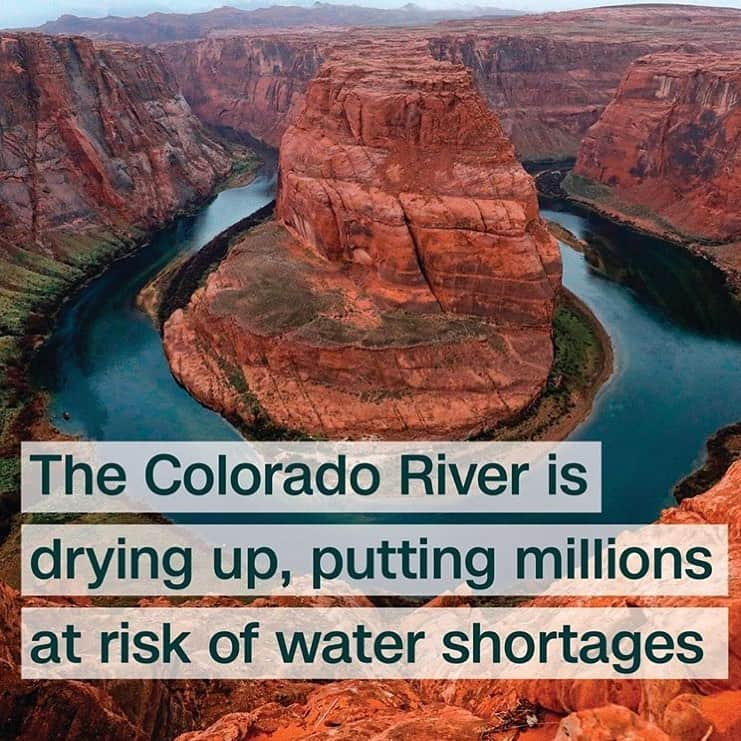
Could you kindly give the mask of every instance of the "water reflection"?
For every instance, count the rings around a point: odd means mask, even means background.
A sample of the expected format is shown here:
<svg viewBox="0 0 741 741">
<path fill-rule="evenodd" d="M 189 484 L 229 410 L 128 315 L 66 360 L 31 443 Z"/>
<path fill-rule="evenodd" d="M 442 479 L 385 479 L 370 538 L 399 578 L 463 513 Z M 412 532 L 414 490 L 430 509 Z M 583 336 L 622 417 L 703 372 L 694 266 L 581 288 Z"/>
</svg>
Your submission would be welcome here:
<svg viewBox="0 0 741 741">
<path fill-rule="evenodd" d="M 541 197 L 542 208 L 565 215 L 570 213 L 579 216 L 579 237 L 585 241 L 584 259 L 592 272 L 629 289 L 639 301 L 662 312 L 669 321 L 686 329 L 704 334 L 741 338 L 741 304 L 733 299 L 725 287 L 722 274 L 709 263 L 697 257 L 684 248 L 627 229 L 573 205 Z"/>
</svg>

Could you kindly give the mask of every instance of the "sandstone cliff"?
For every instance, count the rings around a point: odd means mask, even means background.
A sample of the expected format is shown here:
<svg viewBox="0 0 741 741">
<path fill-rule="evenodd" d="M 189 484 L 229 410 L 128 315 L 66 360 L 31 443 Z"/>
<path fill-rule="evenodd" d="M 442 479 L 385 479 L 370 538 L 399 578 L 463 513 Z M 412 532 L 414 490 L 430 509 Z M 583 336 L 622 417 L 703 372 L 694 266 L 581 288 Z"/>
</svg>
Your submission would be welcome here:
<svg viewBox="0 0 741 741">
<path fill-rule="evenodd" d="M 522 160 L 571 158 L 575 156 L 583 136 L 612 99 L 624 73 L 631 62 L 645 54 L 689 45 L 697 49 L 732 50 L 738 48 L 738 37 L 741 32 L 741 12 L 729 9 L 682 6 L 641 5 L 600 8 L 539 15 L 498 21 L 454 22 L 426 33 L 433 57 L 466 64 L 474 74 L 478 89 L 498 116 Z"/>
<path fill-rule="evenodd" d="M 212 37 L 195 42 L 183 42 L 161 45 L 160 50 L 177 77 L 181 88 L 193 110 L 201 120 L 232 133 L 255 138 L 276 148 L 291 116 L 301 108 L 306 87 L 319 68 L 330 39 L 324 35 L 309 32 L 301 35 L 281 34 L 263 36 L 243 35 Z"/>
<path fill-rule="evenodd" d="M 675 232 L 684 237 L 718 242 L 741 239 L 741 213 L 737 207 L 741 194 L 741 55 L 692 55 L 671 53 L 651 55 L 637 60 L 629 69 L 614 100 L 584 139 L 574 171 L 575 175 L 599 185 L 593 189 L 596 202 L 624 201 L 627 214 L 646 221 L 656 219 L 657 228 Z M 590 186 L 576 179 L 572 186 L 578 194 Z"/>
<path fill-rule="evenodd" d="M 14 445 L 26 422 L 20 420 L 28 406 L 24 390 L 26 363 L 17 360 L 28 347 L 27 336 L 47 331 L 50 316 L 62 297 L 116 256 L 182 210 L 203 201 L 231 168 L 231 154 L 207 135 L 181 95 L 173 76 L 157 51 L 119 44 L 97 45 L 87 39 L 0 32 L 0 407 L 0 458 L 17 454 Z M 2 475 L 2 489 L 9 479 Z"/>
<path fill-rule="evenodd" d="M 466 33 L 447 33 L 429 38 L 431 53 L 437 58 L 465 64 L 473 71 L 478 88 L 499 117 L 506 132 L 513 140 L 519 156 L 525 160 L 562 159 L 574 156 L 585 133 L 610 101 L 624 71 L 632 60 L 651 51 L 660 42 L 607 37 L 583 40 L 564 34 L 538 36 L 482 30 Z"/>
<path fill-rule="evenodd" d="M 540 220 L 533 182 L 520 166 L 498 122 L 475 91 L 465 68 L 433 61 L 411 38 L 403 51 L 379 42 L 372 52 L 346 47 L 324 66 L 309 87 L 303 111 L 282 139 L 277 223 L 265 224 L 245 236 L 184 310 L 175 312 L 164 327 L 165 348 L 174 374 L 199 400 L 253 427 L 265 422 L 323 437 L 466 437 L 516 415 L 541 392 L 552 362 L 551 319 L 561 274 L 557 245 Z"/>
<path fill-rule="evenodd" d="M 564 184 L 571 193 L 624 220 L 656 233 L 686 242 L 726 243 L 725 247 L 705 248 L 706 255 L 741 279 L 741 244 L 741 220 L 741 103 L 741 54 L 653 54 L 636 61 L 629 69 L 614 100 L 584 139 L 574 171 Z"/>
<path fill-rule="evenodd" d="M 498 20 L 460 21 L 413 32 L 436 59 L 463 64 L 473 72 L 477 86 L 514 143 L 519 157 L 525 160 L 575 157 L 582 137 L 612 99 L 623 75 L 632 61 L 649 53 L 687 47 L 720 51 L 736 49 L 741 28 L 741 12 L 727 9 L 668 6 L 644 6 L 596 9 Z M 251 33 L 204 39 L 187 43 L 162 45 L 163 52 L 173 63 L 187 97 L 200 117 L 212 125 L 223 125 L 276 146 L 293 112 L 298 111 L 309 79 L 334 47 L 351 42 L 361 47 L 381 37 L 402 47 L 410 33 L 404 30 L 334 32 L 305 30 L 301 33 L 275 33 L 268 36 Z"/>
<path fill-rule="evenodd" d="M 110 243 L 162 224 L 180 210 L 205 198 L 231 167 L 228 153 L 207 136 L 183 99 L 173 77 L 156 51 L 121 45 L 95 45 L 86 39 L 41 36 L 36 34 L 3 34 L 0 38 L 0 127 L 3 136 L 0 151 L 0 279 L 4 298 L 12 308 L 2 321 L 4 333 L 20 329 L 14 317 L 68 282 L 78 279 L 93 262 L 101 243 Z"/>
</svg>

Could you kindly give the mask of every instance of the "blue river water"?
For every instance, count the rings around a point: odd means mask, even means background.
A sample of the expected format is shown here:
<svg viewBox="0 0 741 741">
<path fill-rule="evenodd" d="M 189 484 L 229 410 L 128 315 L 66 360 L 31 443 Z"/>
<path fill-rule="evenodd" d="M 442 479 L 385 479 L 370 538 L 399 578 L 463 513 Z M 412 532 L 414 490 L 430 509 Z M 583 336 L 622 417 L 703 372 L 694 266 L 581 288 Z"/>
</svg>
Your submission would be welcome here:
<svg viewBox="0 0 741 741">
<path fill-rule="evenodd" d="M 724 291 L 719 275 L 709 265 L 662 241 L 644 237 L 565 203 L 543 200 L 543 213 L 590 243 L 584 255 L 562 245 L 565 285 L 593 310 L 612 339 L 616 361 L 616 373 L 600 393 L 591 416 L 573 433 L 572 438 L 603 441 L 604 472 L 602 521 L 621 522 L 653 521 L 661 508 L 671 504 L 671 486 L 701 461 L 705 440 L 721 426 L 741 419 L 741 313 Z M 61 430 L 93 440 L 233 440 L 240 436 L 227 422 L 195 401 L 174 381 L 164 357 L 158 331 L 133 304 L 139 289 L 176 255 L 196 251 L 218 233 L 274 198 L 275 175 L 266 172 L 247 186 L 224 191 L 195 215 L 184 217 L 160 233 L 141 251 L 120 261 L 86 287 L 62 309 L 54 334 L 38 354 L 33 371 L 37 384 L 50 392 L 52 420 Z"/>
<path fill-rule="evenodd" d="M 676 246 L 634 232 L 568 204 L 543 201 L 540 209 L 545 218 L 556 221 L 590 244 L 584 255 L 563 245 L 564 284 L 590 307 L 610 335 L 615 355 L 615 371 L 609 383 L 601 389 L 590 417 L 571 435 L 571 439 L 602 441 L 603 450 L 603 515 L 607 522 L 650 522 L 662 507 L 672 505 L 672 486 L 702 462 L 706 440 L 720 427 L 741 420 L 741 311 L 725 291 L 720 275 L 709 265 Z"/>
<path fill-rule="evenodd" d="M 37 357 L 34 372 L 37 382 L 51 393 L 51 414 L 53 423 L 61 430 L 93 440 L 228 440 L 241 439 L 236 430 L 218 415 L 202 406 L 174 381 L 164 355 L 159 335 L 149 318 L 135 307 L 135 299 L 141 288 L 176 256 L 196 251 L 229 226 L 270 202 L 275 196 L 275 175 L 271 172 L 260 175 L 247 186 L 225 190 L 195 215 L 186 216 L 157 234 L 148 245 L 133 255 L 119 261 L 85 288 L 62 310 L 54 333 Z M 62 418 L 66 411 L 70 416 L 69 421 Z"/>
</svg>

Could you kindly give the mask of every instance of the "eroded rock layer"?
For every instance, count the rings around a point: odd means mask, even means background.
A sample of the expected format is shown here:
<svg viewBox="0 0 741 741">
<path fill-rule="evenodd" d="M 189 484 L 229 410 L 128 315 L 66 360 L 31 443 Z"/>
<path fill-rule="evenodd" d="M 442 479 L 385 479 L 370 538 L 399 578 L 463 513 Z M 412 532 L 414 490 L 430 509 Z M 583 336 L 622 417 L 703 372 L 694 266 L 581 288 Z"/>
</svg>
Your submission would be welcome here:
<svg viewBox="0 0 741 741">
<path fill-rule="evenodd" d="M 1 323 L 3 333 L 18 333 L 29 310 L 39 306 L 80 278 L 121 240 L 160 225 L 180 210 L 205 198 L 231 167 L 230 154 L 209 138 L 181 95 L 172 74 L 156 51 L 124 45 L 95 45 L 85 38 L 3 33 L 0 38 L 0 128 L 2 135 L 0 154 L 0 301 L 9 303 Z"/>
<path fill-rule="evenodd" d="M 309 87 L 304 110 L 282 138 L 277 218 L 302 242 L 329 260 L 357 264 L 366 290 L 382 302 L 409 310 L 477 315 L 510 325 L 549 325 L 553 308 L 553 289 L 560 277 L 560 260 L 553 241 L 540 221 L 533 181 L 515 160 L 513 146 L 472 86 L 470 74 L 463 67 L 432 61 L 421 48 L 399 57 L 394 45 L 377 44 L 372 53 L 365 49 L 356 56 L 345 50 L 325 65 Z"/>
<path fill-rule="evenodd" d="M 646 6 L 606 8 L 496 20 L 460 21 L 413 31 L 397 29 L 332 32 L 318 31 L 264 34 L 224 32 L 221 36 L 161 46 L 195 111 L 209 124 L 228 127 L 276 146 L 293 113 L 298 111 L 309 81 L 323 59 L 329 57 L 333 49 L 350 41 L 361 48 L 382 37 L 402 47 L 412 33 L 436 59 L 463 64 L 473 72 L 477 88 L 499 119 L 522 160 L 575 158 L 581 139 L 614 96 L 623 74 L 632 61 L 649 53 L 678 49 L 725 51 L 737 49 L 741 25 L 741 12 L 730 9 L 650 5 Z"/>
<path fill-rule="evenodd" d="M 321 34 L 309 33 L 259 36 L 238 35 L 210 37 L 199 41 L 183 42 L 161 45 L 160 50 L 177 76 L 181 88 L 193 110 L 203 121 L 230 132 L 255 138 L 273 147 L 277 147 L 292 115 L 300 109 L 308 83 L 317 72 L 330 39 Z"/>
<path fill-rule="evenodd" d="M 724 680 L 553 680 L 509 681 L 419 682 L 418 690 L 424 698 L 460 705 L 476 715 L 486 717 L 522 698 L 541 708 L 561 715 L 576 713 L 560 727 L 571 731 L 557 738 L 630 738 L 643 739 L 666 738 L 657 733 L 653 723 L 667 733 L 669 738 L 696 741 L 703 739 L 730 739 L 741 730 L 741 646 L 739 642 L 741 619 L 741 504 L 737 495 L 741 484 L 741 461 L 737 461 L 729 469 L 720 482 L 703 494 L 685 500 L 678 506 L 665 509 L 658 520 L 658 524 L 727 525 L 729 554 L 729 595 L 723 598 L 641 597 L 625 598 L 597 597 L 589 598 L 537 597 L 528 604 L 544 607 L 569 606 L 609 608 L 631 606 L 684 607 L 720 606 L 729 609 L 729 631 L 728 678 Z M 636 718 L 636 714 L 653 725 L 649 729 Z"/>
<path fill-rule="evenodd" d="M 691 54 L 666 53 L 648 56 L 637 60 L 629 69 L 614 100 L 584 138 L 573 174 L 567 185 L 575 193 L 656 231 L 674 233 L 685 238 L 722 242 L 741 240 L 741 101 L 741 55 Z"/>
<path fill-rule="evenodd" d="M 730 9 L 651 5 L 624 6 L 599 8 L 473 23 L 452 22 L 426 34 L 434 57 L 465 64 L 474 74 L 478 89 L 499 117 L 506 132 L 514 142 L 519 156 L 525 160 L 574 158 L 584 135 L 612 99 L 625 71 L 632 61 L 643 55 L 679 47 L 720 51 L 737 49 L 741 23 L 741 12 Z"/>
<path fill-rule="evenodd" d="M 410 40 L 405 53 L 381 44 L 359 54 L 347 48 L 326 63 L 308 89 L 304 109 L 282 139 L 277 223 L 265 224 L 242 238 L 184 311 L 176 311 L 163 328 L 166 351 L 175 376 L 203 402 L 254 427 L 265 414 L 272 424 L 325 437 L 443 438 L 468 436 L 516 415 L 542 391 L 552 361 L 551 318 L 561 277 L 557 245 L 540 221 L 533 182 L 515 159 L 512 146 L 474 88 L 465 68 L 434 61 Z"/>
</svg>

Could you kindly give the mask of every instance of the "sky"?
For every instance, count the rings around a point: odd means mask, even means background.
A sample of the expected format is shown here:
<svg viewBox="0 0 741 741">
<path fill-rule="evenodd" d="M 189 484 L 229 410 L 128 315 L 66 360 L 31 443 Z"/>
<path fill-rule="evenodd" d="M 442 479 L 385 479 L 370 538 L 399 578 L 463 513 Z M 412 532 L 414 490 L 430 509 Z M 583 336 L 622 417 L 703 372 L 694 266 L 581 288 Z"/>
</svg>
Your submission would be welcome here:
<svg viewBox="0 0 741 741">
<path fill-rule="evenodd" d="M 89 16 L 120 15 L 143 15 L 153 11 L 172 12 L 196 12 L 226 4 L 245 7 L 257 7 L 275 4 L 309 4 L 308 0 L 234 0 L 225 0 L 210 3 L 206 0 L 4 0 L 0 4 L 0 27 L 35 26 L 66 13 Z M 442 8 L 454 6 L 495 5 L 501 7 L 534 11 L 556 10 L 614 4 L 627 4 L 632 0 L 601 1 L 573 0 L 414 0 L 420 5 L 433 8 Z M 403 5 L 407 0 L 340 0 L 344 4 L 350 4 L 395 7 Z M 715 2 L 696 0 L 690 4 L 710 6 L 717 5 L 728 7 L 741 8 L 741 0 L 719 0 Z"/>
</svg>

